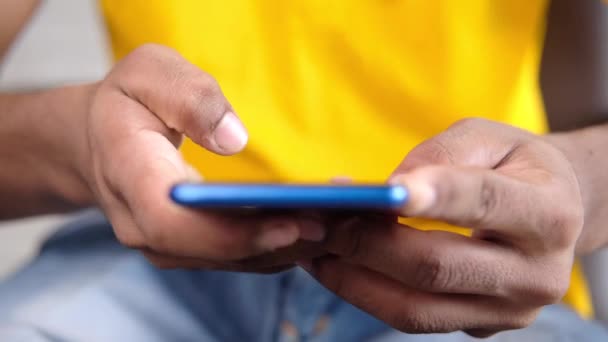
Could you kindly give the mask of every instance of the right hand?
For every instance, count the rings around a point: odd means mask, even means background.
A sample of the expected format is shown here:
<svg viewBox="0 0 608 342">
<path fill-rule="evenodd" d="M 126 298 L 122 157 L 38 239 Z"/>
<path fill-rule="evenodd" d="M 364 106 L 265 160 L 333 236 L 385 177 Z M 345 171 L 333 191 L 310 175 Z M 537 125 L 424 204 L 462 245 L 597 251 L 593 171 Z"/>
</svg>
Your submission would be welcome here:
<svg viewBox="0 0 608 342">
<path fill-rule="evenodd" d="M 124 245 L 141 250 L 154 265 L 164 268 L 199 268 L 265 272 L 279 270 L 302 258 L 315 256 L 317 249 L 310 243 L 296 243 L 300 239 L 321 240 L 323 236 L 320 224 L 315 220 L 295 217 L 231 216 L 185 208 L 172 203 L 168 196 L 171 185 L 196 178 L 196 173 L 181 157 L 178 150 L 183 134 L 208 150 L 221 155 L 231 155 L 245 148 L 248 138 L 246 130 L 213 78 L 188 62 L 172 49 L 155 45 L 147 45 L 139 48 L 122 60 L 96 88 L 82 131 L 84 163 L 80 168 L 97 202 L 102 208 L 111 222 L 118 240 Z"/>
</svg>

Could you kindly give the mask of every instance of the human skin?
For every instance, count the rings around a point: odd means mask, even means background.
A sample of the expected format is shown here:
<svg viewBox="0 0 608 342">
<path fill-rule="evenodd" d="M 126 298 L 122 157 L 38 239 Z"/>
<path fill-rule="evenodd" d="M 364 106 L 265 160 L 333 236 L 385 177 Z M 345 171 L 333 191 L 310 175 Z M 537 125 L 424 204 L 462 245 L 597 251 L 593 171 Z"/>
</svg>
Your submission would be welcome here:
<svg viewBox="0 0 608 342">
<path fill-rule="evenodd" d="M 605 207 L 608 185 L 603 173 L 608 159 L 602 156 L 608 127 L 599 126 L 567 133 L 537 136 L 506 125 L 481 120 L 465 120 L 411 151 L 389 181 L 408 186 L 412 199 L 402 211 L 402 215 L 435 219 L 473 228 L 472 239 L 443 232 L 422 232 L 394 223 L 352 217 L 335 226 L 322 227 L 317 220 L 301 217 L 234 217 L 187 209 L 172 204 L 166 196 L 171 185 L 199 177 L 181 158 L 177 148 L 184 135 L 213 152 L 226 155 L 240 152 L 246 142 L 246 131 L 213 77 L 189 64 L 176 52 L 163 46 L 147 45 L 136 50 L 115 66 L 104 80 L 90 84 L 23 94 L 1 94 L 0 104 L 0 217 L 5 218 L 52 212 L 63 212 L 89 206 L 100 206 L 110 220 L 120 243 L 139 249 L 158 267 L 272 272 L 326 252 L 333 254 L 302 264 L 325 285 L 349 301 L 404 332 L 437 332 L 465 330 L 477 337 L 528 325 L 543 305 L 556 302 L 566 290 L 574 256 L 606 245 Z M 2 54 L 37 2 L 3 0 L 0 6 L 12 11 L 0 11 L 0 46 Z M 301 243 L 325 239 L 322 244 Z"/>
<path fill-rule="evenodd" d="M 501 127 L 494 127 L 482 122 L 470 122 L 466 124 L 472 134 L 482 139 L 470 145 L 470 152 L 488 149 L 488 142 L 500 140 L 505 144 L 503 131 L 534 141 L 533 145 L 544 145 L 540 150 L 552 151 L 542 140 L 563 153 L 577 177 L 584 217 L 582 228 L 574 224 L 566 225 L 575 232 L 580 229 L 579 238 L 569 240 L 568 252 L 557 252 L 562 255 L 584 255 L 606 245 L 608 229 L 606 229 L 608 194 L 604 185 L 606 181 L 603 170 L 606 166 L 605 145 L 608 126 L 604 125 L 608 111 L 608 97 L 603 95 L 608 87 L 608 79 L 604 78 L 608 69 L 602 42 L 606 41 L 605 21 L 608 8 L 599 2 L 574 2 L 566 0 L 552 0 L 547 16 L 548 23 L 540 78 L 546 110 L 551 128 L 565 132 L 532 137 Z M 394 295 L 386 296 L 377 307 L 356 301 L 369 295 L 382 293 L 383 288 L 369 284 L 356 289 L 351 287 L 363 273 L 353 272 L 349 265 L 356 264 L 358 268 L 365 268 L 365 262 L 348 262 L 349 246 L 356 246 L 357 234 L 343 229 L 340 235 L 330 239 L 327 248 L 341 250 L 347 256 L 334 259 L 346 262 L 345 268 L 335 266 L 336 261 L 330 261 L 321 280 L 339 293 L 344 292 L 343 297 L 353 298 L 353 303 L 404 331 L 447 331 L 465 329 L 472 335 L 486 336 L 501 330 L 527 326 L 543 304 L 553 303 L 559 300 L 568 281 L 563 266 L 556 268 L 557 256 L 551 257 L 546 266 L 530 263 L 526 267 L 514 268 L 523 278 L 520 287 L 535 281 L 541 283 L 528 288 L 531 292 L 536 289 L 547 294 L 550 286 L 555 279 L 553 296 L 540 297 L 540 303 L 525 303 L 526 296 L 512 292 L 509 298 L 501 297 L 505 307 L 500 306 L 501 298 L 486 291 L 483 300 L 487 307 L 464 298 L 463 303 L 469 309 L 455 310 L 433 310 L 434 300 L 426 302 L 425 309 L 418 311 L 407 303 L 420 304 L 416 300 L 400 302 L 395 296 L 390 304 L 386 299 Z M 417 236 L 425 236 L 423 246 L 431 248 L 422 264 L 408 281 L 419 282 L 417 291 L 424 290 L 419 283 L 437 283 L 454 273 L 460 279 L 479 279 L 481 275 L 472 276 L 472 272 L 453 267 L 455 263 L 467 262 L 471 268 L 480 266 L 480 259 L 462 260 L 465 255 L 450 248 L 429 247 L 425 239 L 435 240 L 430 236 L 442 234 L 413 232 Z M 580 211 L 578 196 L 572 195 L 555 197 L 547 196 L 532 204 L 532 208 L 543 208 L 550 204 L 556 207 L 552 211 L 562 211 L 547 217 L 557 219 L 566 212 L 572 217 L 578 215 L 571 210 Z M 429 153 L 460 155 L 455 149 L 460 145 L 458 136 L 450 133 L 431 139 L 423 144 Z M 492 264 L 491 279 L 505 289 L 509 288 L 508 281 L 501 282 L 495 272 L 502 272 L 510 265 L 502 260 Z M 404 278 L 403 270 L 412 269 L 414 262 L 402 260 L 409 254 L 403 253 L 400 260 L 404 262 L 399 270 L 393 268 L 393 278 Z M 397 226 L 390 225 L 380 231 L 376 240 L 381 240 L 394 230 L 400 235 L 409 235 Z M 564 234 L 563 230 L 545 226 L 547 239 Z M 511 200 L 501 206 L 507 215 L 514 215 L 511 219 L 516 220 L 519 216 L 512 211 Z M 472 232 L 484 232 L 475 237 L 486 236 L 489 226 L 478 224 Z M 410 166 L 412 157 L 408 156 L 396 175 Z M 374 278 L 383 273 L 381 267 L 372 267 Z M 432 147 L 437 140 L 444 140 L 445 151 L 439 146 Z M 443 289 L 435 292 L 449 292 L 452 285 L 446 284 Z M 311 271 L 323 270 L 324 261 L 319 261 L 319 266 Z M 407 282 L 393 283 L 406 289 Z M 391 242 L 386 246 L 401 245 L 404 242 Z M 422 156 L 421 160 L 432 160 L 433 156 Z M 456 165 L 467 160 L 455 158 Z M 509 238 L 501 235 L 495 243 Z M 345 238 L 342 234 L 352 236 L 350 242 Z M 417 252 L 412 260 L 420 260 Z M 548 277 L 543 279 L 537 274 L 544 274 Z M 364 233 L 360 241 L 367 241 Z M 448 131 L 459 131 L 455 126 Z M 487 134 L 486 129 L 496 134 Z M 420 154 L 418 149 L 411 154 Z M 533 219 L 535 215 L 529 215 L 528 219 Z M 587 126 L 581 130 L 572 129 Z M 304 262 L 311 268 L 311 262 Z"/>
<path fill-rule="evenodd" d="M 159 45 L 145 45 L 134 51 L 115 66 L 105 79 L 95 83 L 25 94 L 0 94 L 0 160 L 3 167 L 0 171 L 0 217 L 6 218 L 40 213 L 66 211 L 85 206 L 99 206 L 108 217 L 120 242 L 127 246 L 141 250 L 153 264 L 165 268 L 196 268 L 268 272 L 288 267 L 303 254 L 311 255 L 305 242 L 278 253 L 268 254 L 303 240 L 319 241 L 322 237 L 320 222 L 305 217 L 256 215 L 236 216 L 188 209 L 172 203 L 168 196 L 171 186 L 180 182 L 198 180 L 199 176 L 181 157 L 178 147 L 184 135 L 212 152 L 226 156 L 239 152 L 247 143 L 247 132 L 214 79 L 185 60 L 174 50 Z"/>
<path fill-rule="evenodd" d="M 424 142 L 408 154 L 389 182 L 403 185 L 410 190 L 410 201 L 401 211 L 402 216 L 432 219 L 471 228 L 472 238 L 441 231 L 421 231 L 396 222 L 351 218 L 328 230 L 324 245 L 329 255 L 301 264 L 323 284 L 351 303 L 405 332 L 444 332 L 464 330 L 475 336 L 486 336 L 499 331 L 524 327 L 530 324 L 543 306 L 558 302 L 568 289 L 574 255 L 587 253 L 607 244 L 605 178 L 601 176 L 607 161 L 601 151 L 608 136 L 604 125 L 570 133 L 540 136 L 509 126 L 481 119 L 467 119 L 453 125 L 444 132 Z"/>
</svg>

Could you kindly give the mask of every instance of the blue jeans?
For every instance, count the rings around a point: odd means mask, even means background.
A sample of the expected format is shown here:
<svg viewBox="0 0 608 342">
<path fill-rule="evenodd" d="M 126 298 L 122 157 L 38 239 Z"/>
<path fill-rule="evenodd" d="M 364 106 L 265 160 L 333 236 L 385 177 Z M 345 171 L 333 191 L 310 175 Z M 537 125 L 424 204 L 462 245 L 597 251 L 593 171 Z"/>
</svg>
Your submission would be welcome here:
<svg viewBox="0 0 608 342">
<path fill-rule="evenodd" d="M 121 247 L 115 239 L 108 223 L 100 213 L 88 213 L 61 230 L 45 243 L 38 257 L 27 267 L 0 285 L 0 341 L 296 341 L 424 341 L 453 342 L 470 340 L 464 333 L 421 335 L 407 335 L 396 331 L 338 298 L 321 286 L 302 270 L 296 269 L 273 275 L 262 275 L 206 271 L 160 270 L 153 267 L 138 253 Z M 489 341 L 608 341 L 608 332 L 598 324 L 583 320 L 563 306 L 551 306 L 544 309 L 534 324 L 526 329 L 494 335 Z"/>
</svg>

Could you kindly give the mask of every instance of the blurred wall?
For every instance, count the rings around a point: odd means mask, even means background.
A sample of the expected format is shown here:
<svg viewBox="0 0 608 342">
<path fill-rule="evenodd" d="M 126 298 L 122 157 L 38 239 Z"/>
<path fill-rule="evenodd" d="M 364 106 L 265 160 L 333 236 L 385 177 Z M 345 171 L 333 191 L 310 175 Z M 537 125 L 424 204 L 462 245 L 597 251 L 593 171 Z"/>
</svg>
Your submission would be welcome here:
<svg viewBox="0 0 608 342">
<path fill-rule="evenodd" d="M 43 0 L 40 8 L 15 43 L 12 50 L 0 68 L 0 89 L 21 89 L 35 87 L 43 87 L 60 84 L 95 80 L 103 77 L 108 67 L 109 61 L 106 46 L 104 27 L 98 13 L 96 0 Z"/>
</svg>

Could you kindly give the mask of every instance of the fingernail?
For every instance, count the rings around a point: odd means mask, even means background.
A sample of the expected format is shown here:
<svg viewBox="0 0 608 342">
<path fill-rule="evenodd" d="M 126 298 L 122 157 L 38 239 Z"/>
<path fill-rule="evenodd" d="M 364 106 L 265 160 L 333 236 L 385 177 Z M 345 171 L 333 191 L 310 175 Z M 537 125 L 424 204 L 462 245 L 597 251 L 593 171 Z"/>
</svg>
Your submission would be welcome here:
<svg viewBox="0 0 608 342">
<path fill-rule="evenodd" d="M 325 227 L 323 226 L 321 222 L 314 220 L 301 220 L 298 225 L 299 229 L 299 235 L 300 239 L 313 242 L 320 242 L 324 240 L 326 233 Z"/>
<path fill-rule="evenodd" d="M 408 192 L 408 199 L 405 206 L 402 210 L 402 214 L 409 216 L 421 215 L 427 212 L 435 204 L 436 198 L 436 194 L 435 190 L 428 180 L 423 177 L 413 173 L 412 174 L 396 176 L 389 181 L 390 184 L 404 186 Z"/>
<path fill-rule="evenodd" d="M 234 113 L 228 111 L 223 117 L 215 129 L 213 138 L 215 142 L 222 151 L 228 154 L 236 153 L 242 150 L 246 146 L 248 139 L 248 134 L 244 126 Z"/>
<path fill-rule="evenodd" d="M 264 250 L 273 250 L 291 245 L 297 241 L 300 235 L 298 227 L 294 222 L 278 222 L 270 222 L 264 225 L 261 233 L 258 238 L 257 243 L 260 248 Z"/>
</svg>

